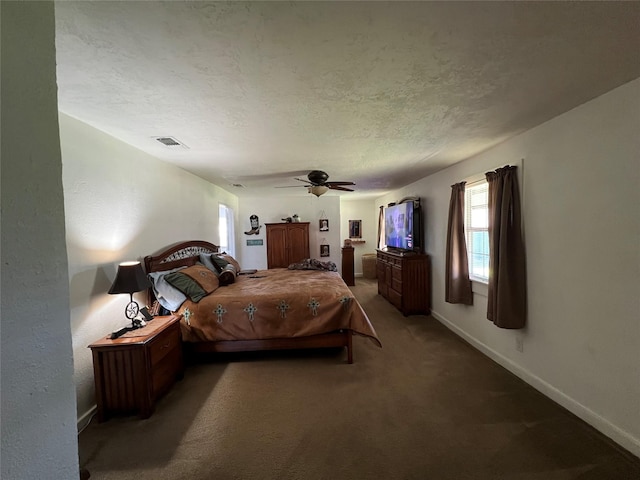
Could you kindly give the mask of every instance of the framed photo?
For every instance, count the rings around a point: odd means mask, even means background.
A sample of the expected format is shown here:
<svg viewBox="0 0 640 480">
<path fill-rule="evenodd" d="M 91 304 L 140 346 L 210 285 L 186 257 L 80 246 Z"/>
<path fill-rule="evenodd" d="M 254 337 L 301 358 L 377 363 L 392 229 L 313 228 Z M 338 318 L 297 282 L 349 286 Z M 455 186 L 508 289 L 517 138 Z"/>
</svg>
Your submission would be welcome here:
<svg viewBox="0 0 640 480">
<path fill-rule="evenodd" d="M 324 244 L 320 245 L 320 256 L 323 257 L 329 257 L 330 255 L 330 246 L 327 244 Z"/>
<path fill-rule="evenodd" d="M 352 238 L 361 238 L 361 220 L 349 220 L 349 237 Z"/>
<path fill-rule="evenodd" d="M 329 231 L 329 220 L 327 219 L 320 219 L 319 222 L 319 230 L 322 231 Z"/>
</svg>

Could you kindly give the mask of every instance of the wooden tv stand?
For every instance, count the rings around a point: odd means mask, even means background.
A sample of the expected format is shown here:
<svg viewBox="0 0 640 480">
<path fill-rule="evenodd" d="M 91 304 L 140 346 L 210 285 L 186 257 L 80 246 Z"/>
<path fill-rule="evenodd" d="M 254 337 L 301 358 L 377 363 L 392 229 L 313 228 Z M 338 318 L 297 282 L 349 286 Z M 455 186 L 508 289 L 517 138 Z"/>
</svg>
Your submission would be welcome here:
<svg viewBox="0 0 640 480">
<path fill-rule="evenodd" d="M 378 292 L 406 316 L 412 314 L 423 314 L 428 315 L 430 311 L 430 280 L 429 255 L 414 253 L 398 253 L 391 251 L 377 250 L 377 264 Z"/>
</svg>

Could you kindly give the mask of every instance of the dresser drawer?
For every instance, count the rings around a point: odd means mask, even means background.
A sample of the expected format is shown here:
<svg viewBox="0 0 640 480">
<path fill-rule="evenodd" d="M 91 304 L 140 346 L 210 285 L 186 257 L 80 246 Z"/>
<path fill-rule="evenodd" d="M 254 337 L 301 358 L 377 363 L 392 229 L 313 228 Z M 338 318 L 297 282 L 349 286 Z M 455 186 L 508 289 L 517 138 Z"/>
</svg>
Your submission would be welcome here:
<svg viewBox="0 0 640 480">
<path fill-rule="evenodd" d="M 394 289 L 389 289 L 388 292 L 388 298 L 389 302 L 399 309 L 402 309 L 402 295 L 396 291 L 392 290 Z"/>
<path fill-rule="evenodd" d="M 181 339 L 179 326 L 177 323 L 170 328 L 169 328 L 163 332 L 149 344 L 149 352 L 151 367 L 155 367 L 166 356 L 177 349 L 181 349 Z"/>
<path fill-rule="evenodd" d="M 402 269 L 399 267 L 394 267 L 390 270 L 392 270 L 392 279 L 398 281 L 402 282 Z"/>
</svg>

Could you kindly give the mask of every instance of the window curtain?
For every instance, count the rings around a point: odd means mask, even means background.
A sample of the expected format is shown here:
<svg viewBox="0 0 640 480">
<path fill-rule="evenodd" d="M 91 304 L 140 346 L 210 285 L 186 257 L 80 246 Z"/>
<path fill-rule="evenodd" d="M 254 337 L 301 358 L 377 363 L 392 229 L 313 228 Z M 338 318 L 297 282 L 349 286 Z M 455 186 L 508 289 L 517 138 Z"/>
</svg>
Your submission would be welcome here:
<svg viewBox="0 0 640 480">
<path fill-rule="evenodd" d="M 384 246 L 383 241 L 384 213 L 384 206 L 380 206 L 379 209 L 378 227 L 377 238 L 377 248 L 381 250 Z"/>
<path fill-rule="evenodd" d="M 445 292 L 445 300 L 447 303 L 473 305 L 473 298 L 471 282 L 469 276 L 469 269 L 464 226 L 465 198 L 465 181 L 452 186 L 449 212 L 446 253 Z"/>
<path fill-rule="evenodd" d="M 526 287 L 525 256 L 521 225 L 521 209 L 516 166 L 506 166 L 493 172 L 486 172 L 486 178 L 488 183 L 489 237 L 489 246 L 490 250 L 487 318 L 500 328 L 515 329 L 524 328 L 526 320 Z"/>
</svg>

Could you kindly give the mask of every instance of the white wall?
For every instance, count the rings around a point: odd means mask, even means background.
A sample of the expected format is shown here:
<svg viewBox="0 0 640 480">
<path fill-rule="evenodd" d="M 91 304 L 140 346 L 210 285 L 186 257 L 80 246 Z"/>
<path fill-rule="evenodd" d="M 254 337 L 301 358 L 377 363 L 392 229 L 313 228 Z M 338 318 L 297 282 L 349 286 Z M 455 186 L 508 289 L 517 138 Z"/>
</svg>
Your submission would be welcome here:
<svg viewBox="0 0 640 480">
<path fill-rule="evenodd" d="M 328 194 L 318 197 L 311 194 L 302 197 L 284 195 L 276 197 L 243 197 L 239 199 L 238 222 L 239 226 L 236 230 L 236 255 L 243 269 L 267 269 L 265 223 L 280 223 L 282 219 L 297 214 L 302 222 L 310 222 L 309 230 L 310 242 L 310 257 L 335 262 L 340 271 L 341 267 L 340 218 L 340 202 L 339 197 Z M 262 226 L 258 235 L 245 235 L 244 232 L 251 230 L 249 217 L 253 214 L 257 215 Z M 324 218 L 329 218 L 329 232 L 319 232 L 319 221 L 324 211 Z M 325 243 L 330 245 L 330 257 L 320 257 L 320 245 Z M 247 246 L 247 240 L 263 239 L 263 246 Z"/>
<path fill-rule="evenodd" d="M 432 257 L 433 315 L 497 361 L 637 455 L 640 451 L 640 162 L 640 82 L 639 78 L 484 153 L 417 182 L 378 200 L 383 204 L 406 195 L 420 194 L 426 208 L 426 250 Z M 486 297 L 475 293 L 473 308 L 444 303 L 444 278 L 447 214 L 451 185 L 500 166 L 516 163 L 520 165 L 528 275 L 528 325 L 524 330 L 512 331 L 499 329 L 486 319 Z M 523 339 L 524 352 L 516 351 L 516 338 Z"/>
<path fill-rule="evenodd" d="M 378 205 L 374 199 L 352 200 L 348 195 L 340 196 L 341 224 L 341 236 L 342 242 L 349 237 L 349 220 L 362 220 L 361 239 L 366 243 L 358 244 L 353 244 L 354 250 L 354 272 L 356 277 L 361 277 L 363 272 L 362 263 L 362 254 L 376 253 L 377 243 L 378 219 Z"/>
<path fill-rule="evenodd" d="M 218 203 L 223 202 L 237 211 L 237 197 L 230 193 L 170 164 L 160 161 L 77 120 L 61 113 L 60 118 L 67 248 L 68 252 L 72 334 L 78 411 L 81 423 L 87 420 L 95 405 L 92 360 L 88 345 L 102 336 L 129 323 L 123 312 L 128 299 L 127 295 L 107 295 L 120 261 L 139 260 L 179 241 L 198 239 L 218 244 Z M 144 292 L 135 296 L 142 305 L 147 301 Z"/>
<path fill-rule="evenodd" d="M 54 33 L 54 6 L 52 2 L 1 2 L 2 82 L 2 187 L 2 258 L 1 281 L 2 300 L 1 377 L 1 478 L 6 479 L 78 479 L 78 458 L 71 336 L 69 321 L 69 289 L 67 281 L 67 257 L 65 243 L 62 169 L 58 133 Z"/>
</svg>

